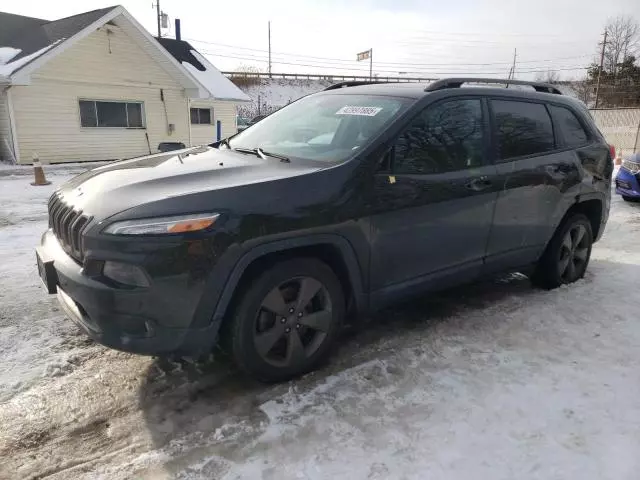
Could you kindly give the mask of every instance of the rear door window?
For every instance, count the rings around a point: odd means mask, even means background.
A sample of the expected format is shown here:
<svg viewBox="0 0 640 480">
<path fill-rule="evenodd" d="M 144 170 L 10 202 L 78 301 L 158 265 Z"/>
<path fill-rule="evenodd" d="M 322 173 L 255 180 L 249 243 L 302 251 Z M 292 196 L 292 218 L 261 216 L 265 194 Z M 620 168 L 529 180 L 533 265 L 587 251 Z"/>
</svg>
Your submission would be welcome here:
<svg viewBox="0 0 640 480">
<path fill-rule="evenodd" d="M 554 150 L 555 143 L 551 119 L 546 107 L 542 104 L 529 102 L 505 100 L 491 100 L 495 124 L 498 147 L 499 161 L 504 162 L 518 157 L 542 154 Z"/>
<path fill-rule="evenodd" d="M 564 145 L 568 147 L 578 147 L 586 144 L 589 140 L 589 136 L 576 116 L 572 111 L 564 107 L 551 105 L 550 108 L 557 126 L 564 141 Z"/>
</svg>

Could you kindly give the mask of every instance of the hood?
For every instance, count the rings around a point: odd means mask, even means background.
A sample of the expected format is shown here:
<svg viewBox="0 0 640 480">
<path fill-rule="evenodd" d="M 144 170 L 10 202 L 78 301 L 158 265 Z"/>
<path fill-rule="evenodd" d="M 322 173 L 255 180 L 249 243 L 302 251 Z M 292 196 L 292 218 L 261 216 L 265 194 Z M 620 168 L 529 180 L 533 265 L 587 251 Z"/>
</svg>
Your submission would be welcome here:
<svg viewBox="0 0 640 480">
<path fill-rule="evenodd" d="M 208 147 L 197 147 L 187 149 L 146 156 L 102 166 L 86 172 L 74 178 L 62 186 L 58 192 L 66 203 L 88 215 L 103 218 L 144 204 L 179 196 L 229 188 L 291 177 L 316 171 L 319 167 L 306 164 L 284 163 L 272 158 L 264 160 L 256 156 Z"/>
</svg>

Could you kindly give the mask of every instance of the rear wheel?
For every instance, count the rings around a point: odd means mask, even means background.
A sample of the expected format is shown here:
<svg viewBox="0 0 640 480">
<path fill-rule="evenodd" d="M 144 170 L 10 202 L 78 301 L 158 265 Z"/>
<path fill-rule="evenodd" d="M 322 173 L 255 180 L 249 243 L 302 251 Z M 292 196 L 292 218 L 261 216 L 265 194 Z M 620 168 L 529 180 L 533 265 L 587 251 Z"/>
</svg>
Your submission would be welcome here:
<svg viewBox="0 0 640 480">
<path fill-rule="evenodd" d="M 572 283 L 584 276 L 589 262 L 593 240 L 591 224 L 587 217 L 582 214 L 575 214 L 563 222 L 557 230 L 538 263 L 536 270 L 532 278 L 533 283 L 544 288 L 552 289 L 564 284 Z"/>
<path fill-rule="evenodd" d="M 239 366 L 258 380 L 270 382 L 281 381 L 297 376 L 314 368 L 327 357 L 334 343 L 344 317 L 344 297 L 341 285 L 333 272 L 326 264 L 312 258 L 299 258 L 278 263 L 254 279 L 237 304 L 229 331 L 230 337 L 229 341 L 232 355 Z"/>
</svg>

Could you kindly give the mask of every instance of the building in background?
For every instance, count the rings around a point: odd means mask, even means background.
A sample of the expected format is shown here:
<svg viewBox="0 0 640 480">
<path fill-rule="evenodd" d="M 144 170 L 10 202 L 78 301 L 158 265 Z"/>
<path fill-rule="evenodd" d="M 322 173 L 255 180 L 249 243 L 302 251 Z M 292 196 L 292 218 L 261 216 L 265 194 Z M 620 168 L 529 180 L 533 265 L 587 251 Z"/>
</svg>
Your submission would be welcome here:
<svg viewBox="0 0 640 480">
<path fill-rule="evenodd" d="M 159 144 L 165 142 L 188 145 L 204 144 L 234 133 L 237 105 L 250 99 L 186 42 L 179 40 L 155 39 L 123 8 L 118 6 L 89 12 L 53 21 L 0 13 L 0 160 L 30 163 L 35 154 L 46 163 L 121 159 L 157 152 Z"/>
</svg>

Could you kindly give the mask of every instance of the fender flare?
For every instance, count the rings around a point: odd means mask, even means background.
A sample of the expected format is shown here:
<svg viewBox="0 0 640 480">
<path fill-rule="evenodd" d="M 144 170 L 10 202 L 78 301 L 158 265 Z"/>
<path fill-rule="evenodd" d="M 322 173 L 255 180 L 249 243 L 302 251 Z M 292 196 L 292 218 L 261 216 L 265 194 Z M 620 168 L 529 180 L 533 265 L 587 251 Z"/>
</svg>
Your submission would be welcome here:
<svg viewBox="0 0 640 480">
<path fill-rule="evenodd" d="M 281 252 L 301 247 L 307 247 L 319 245 L 330 245 L 338 249 L 346 268 L 353 291 L 354 300 L 358 312 L 366 312 L 368 308 L 368 295 L 364 292 L 363 281 L 363 270 L 357 260 L 355 252 L 350 242 L 341 235 L 333 234 L 316 234 L 312 235 L 297 237 L 269 242 L 254 246 L 237 261 L 228 278 L 215 308 L 212 320 L 214 331 L 218 330 L 240 281 L 247 268 L 256 260 L 270 254 Z"/>
</svg>

